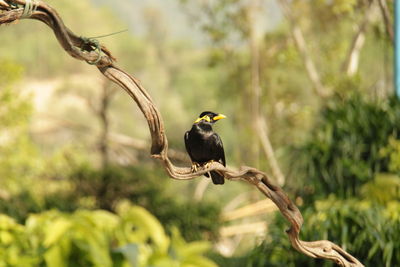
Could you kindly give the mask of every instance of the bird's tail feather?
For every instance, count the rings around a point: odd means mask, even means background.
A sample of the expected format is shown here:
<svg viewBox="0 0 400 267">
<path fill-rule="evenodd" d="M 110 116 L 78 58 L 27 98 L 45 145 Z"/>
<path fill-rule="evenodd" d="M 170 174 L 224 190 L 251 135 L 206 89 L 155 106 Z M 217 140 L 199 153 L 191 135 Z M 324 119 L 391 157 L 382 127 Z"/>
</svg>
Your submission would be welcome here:
<svg viewBox="0 0 400 267">
<path fill-rule="evenodd" d="M 224 184 L 224 176 L 219 173 L 220 172 L 214 171 L 212 171 L 210 172 L 211 178 L 214 184 Z"/>
</svg>

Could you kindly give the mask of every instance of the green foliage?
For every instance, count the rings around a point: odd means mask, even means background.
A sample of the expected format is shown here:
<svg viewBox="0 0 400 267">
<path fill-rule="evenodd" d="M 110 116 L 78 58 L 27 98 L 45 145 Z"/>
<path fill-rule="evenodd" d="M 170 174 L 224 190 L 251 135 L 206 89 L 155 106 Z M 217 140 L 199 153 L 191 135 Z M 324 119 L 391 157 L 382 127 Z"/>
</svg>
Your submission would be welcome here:
<svg viewBox="0 0 400 267">
<path fill-rule="evenodd" d="M 335 193 L 340 197 L 349 197 L 357 195 L 361 186 L 374 178 L 377 173 L 389 171 L 389 162 L 388 157 L 382 157 L 381 149 L 386 147 L 390 137 L 397 138 L 400 133 L 400 101 L 395 97 L 380 101 L 372 101 L 358 93 L 354 93 L 350 97 L 343 99 L 337 97 L 323 109 L 320 119 L 318 119 L 309 141 L 299 150 L 302 160 L 297 162 L 304 167 L 304 179 L 308 181 L 308 186 L 304 187 L 304 193 L 316 197 L 321 195 L 325 196 L 331 193 Z"/>
<path fill-rule="evenodd" d="M 205 238 L 216 238 L 220 224 L 217 219 L 220 213 L 220 204 L 208 201 L 196 202 L 189 202 L 182 198 L 177 197 L 174 190 L 167 190 L 166 185 L 168 181 L 163 169 L 152 166 L 130 167 L 124 167 L 111 166 L 104 170 L 96 170 L 87 165 L 83 165 L 70 175 L 69 179 L 73 184 L 72 189 L 63 201 L 59 199 L 55 207 L 62 208 L 64 206 L 62 202 L 68 201 L 70 207 L 82 205 L 81 200 L 91 198 L 94 200 L 94 207 L 99 207 L 114 210 L 115 204 L 122 198 L 128 199 L 137 205 L 144 207 L 157 217 L 165 226 L 168 231 L 177 226 L 186 240 L 197 240 Z"/>
<path fill-rule="evenodd" d="M 93 209 L 103 208 L 114 212 L 117 204 L 121 199 L 128 199 L 137 205 L 145 207 L 161 221 L 168 231 L 172 231 L 174 227 L 178 228 L 186 240 L 216 239 L 220 222 L 215 218 L 219 218 L 220 207 L 218 203 L 208 201 L 196 202 L 189 202 L 181 196 L 177 198 L 174 192 L 166 189 L 166 183 L 167 179 L 162 169 L 149 166 L 135 167 L 119 167 L 115 166 L 102 170 L 95 169 L 89 164 L 78 160 L 71 150 L 65 150 L 69 163 L 65 163 L 65 158 L 54 157 L 47 159 L 39 158 L 39 164 L 43 165 L 38 172 L 31 169 L 31 173 L 22 175 L 23 181 L 10 176 L 10 172 L 4 174 L 8 177 L 3 182 L 13 183 L 17 191 L 3 190 L 4 197 L 0 199 L 0 211 L 13 217 L 19 222 L 23 222 L 32 212 L 37 213 L 45 210 L 54 209 L 66 212 L 72 212 L 80 208 Z M 25 164 L 26 166 L 27 162 L 25 158 L 20 164 Z M 3 167 L 0 171 L 7 171 Z M 13 165 L 12 169 L 18 169 Z"/>
<path fill-rule="evenodd" d="M 7 127 L 13 127 L 20 126 L 26 124 L 28 115 L 31 113 L 31 107 L 29 102 L 27 98 L 22 96 L 16 92 L 15 88 L 12 88 L 12 85 L 21 78 L 22 70 L 21 66 L 10 61 L 0 59 L 0 129 L 4 130 Z"/>
<path fill-rule="evenodd" d="M 21 76 L 22 72 L 22 66 L 19 65 L 12 62 L 11 61 L 2 59 L 0 62 L 0 85 L 2 89 L 19 80 Z"/>
<path fill-rule="evenodd" d="M 301 193 L 307 208 L 302 212 L 305 223 L 300 234 L 303 240 L 315 240 L 328 239 L 341 246 L 365 264 L 392 266 L 400 260 L 400 248 L 398 244 L 400 219 L 400 178 L 397 174 L 398 148 L 398 139 L 400 131 L 400 101 L 394 97 L 382 100 L 371 100 L 359 93 L 351 93 L 346 97 L 332 99 L 323 110 L 309 139 L 300 149 L 300 157 L 296 158 L 298 164 L 303 167 L 303 178 L 297 182 L 307 180 L 307 185 L 292 183 Z M 300 254 L 292 249 L 286 235 L 282 230 L 286 227 L 283 218 L 279 216 L 268 234 L 270 239 L 254 250 L 245 261 L 250 266 L 334 266 L 331 262 L 312 259 Z"/>
<path fill-rule="evenodd" d="M 19 223 L 25 221 L 29 214 L 34 212 L 36 213 L 44 210 L 57 208 L 63 211 L 72 211 L 80 207 L 89 208 L 94 208 L 94 205 L 89 205 L 86 197 L 73 196 L 70 192 L 74 191 L 74 184 L 67 179 L 74 170 L 74 161 L 83 160 L 79 158 L 79 150 L 75 148 L 60 148 L 56 154 L 47 157 L 42 154 L 35 144 L 23 134 L 21 138 L 26 141 L 22 144 L 16 141 L 11 142 L 0 154 L 0 172 L 3 176 L 2 183 L 2 193 L 0 196 L 0 212 L 8 215 L 14 218 Z"/>
<path fill-rule="evenodd" d="M 172 236 L 167 236 L 161 224 L 156 218 L 143 208 L 131 205 L 127 202 L 121 202 L 117 207 L 117 214 L 113 214 L 106 211 L 98 210 L 93 211 L 79 210 L 71 214 L 63 213 L 53 210 L 30 215 L 25 224 L 21 225 L 17 223 L 11 218 L 5 215 L 0 215 L 0 266 L 54 266 L 158 266 L 162 267 L 179 266 L 184 267 L 197 266 L 212 267 L 217 266 L 202 255 L 211 248 L 208 242 L 186 242 L 175 229 Z"/>
<path fill-rule="evenodd" d="M 16 89 L 14 85 L 21 77 L 23 67 L 8 60 L 0 60 L 0 178 L 0 212 L 6 212 L 17 219 L 31 211 L 38 211 L 39 207 L 37 202 L 28 191 L 34 183 L 34 177 L 40 172 L 41 168 L 40 162 L 37 158 L 38 154 L 37 148 L 28 135 L 28 124 L 32 111 L 31 103 L 28 97 L 24 96 Z"/>
<path fill-rule="evenodd" d="M 301 233 L 302 240 L 315 240 L 328 239 L 345 249 L 367 266 L 393 266 L 400 261 L 400 245 L 398 241 L 400 237 L 400 201 L 390 201 L 384 205 L 378 204 L 368 199 L 362 200 L 351 199 L 342 200 L 331 195 L 328 199 L 315 202 L 315 206 L 303 211 L 304 223 Z M 283 229 L 288 226 L 279 214 L 276 220 L 276 227 L 271 227 L 270 240 L 266 241 L 249 255 L 246 266 L 258 267 L 265 266 L 334 266 L 332 262 L 313 259 L 299 253 L 292 248 Z"/>
<path fill-rule="evenodd" d="M 390 174 L 384 174 L 380 173 L 382 174 L 377 174 L 374 180 L 363 185 L 360 191 L 362 197 L 384 205 L 392 201 L 400 201 L 400 178 L 398 175 Z"/>
<path fill-rule="evenodd" d="M 389 159 L 389 171 L 400 174 L 400 140 L 396 139 L 392 136 L 390 136 L 389 139 L 387 147 L 382 148 L 380 152 L 381 152 L 382 157 L 386 158 L 387 156 Z"/>
</svg>

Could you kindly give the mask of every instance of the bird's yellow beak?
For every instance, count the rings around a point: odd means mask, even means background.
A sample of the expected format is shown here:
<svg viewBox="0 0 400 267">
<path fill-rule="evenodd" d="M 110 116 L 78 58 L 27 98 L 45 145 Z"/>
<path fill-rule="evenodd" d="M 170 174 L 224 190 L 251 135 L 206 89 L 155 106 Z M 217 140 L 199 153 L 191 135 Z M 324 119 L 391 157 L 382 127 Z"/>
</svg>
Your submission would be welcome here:
<svg viewBox="0 0 400 267">
<path fill-rule="evenodd" d="M 222 114 L 219 114 L 213 118 L 214 121 L 218 121 L 218 120 L 226 118 L 226 116 Z"/>
</svg>

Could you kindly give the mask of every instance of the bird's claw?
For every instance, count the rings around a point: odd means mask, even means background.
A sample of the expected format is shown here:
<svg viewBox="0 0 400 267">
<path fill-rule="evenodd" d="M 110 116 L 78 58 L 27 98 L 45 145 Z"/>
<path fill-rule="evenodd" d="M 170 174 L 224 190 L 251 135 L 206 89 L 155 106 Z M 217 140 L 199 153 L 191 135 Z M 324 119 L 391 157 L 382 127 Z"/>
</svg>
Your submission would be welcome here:
<svg viewBox="0 0 400 267">
<path fill-rule="evenodd" d="M 192 162 L 191 171 L 192 172 L 197 172 L 199 168 L 203 168 L 206 169 L 210 167 L 215 161 L 213 160 L 211 160 L 209 161 L 203 165 L 198 164 L 200 163 Z"/>
<path fill-rule="evenodd" d="M 212 163 L 216 162 L 213 160 L 211 160 L 207 162 L 204 166 L 205 169 L 206 167 L 206 169 L 210 167 L 212 164 Z"/>
<path fill-rule="evenodd" d="M 191 170 L 193 172 L 197 172 L 198 168 L 201 167 L 200 164 L 196 163 L 192 163 Z"/>
</svg>

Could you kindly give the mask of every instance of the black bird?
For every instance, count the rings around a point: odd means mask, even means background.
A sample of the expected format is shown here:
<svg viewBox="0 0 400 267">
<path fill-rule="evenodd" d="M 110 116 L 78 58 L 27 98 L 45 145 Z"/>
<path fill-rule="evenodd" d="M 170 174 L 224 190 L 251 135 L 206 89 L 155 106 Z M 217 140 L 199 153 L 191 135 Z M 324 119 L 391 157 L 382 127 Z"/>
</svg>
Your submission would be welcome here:
<svg viewBox="0 0 400 267">
<path fill-rule="evenodd" d="M 192 170 L 196 171 L 198 167 L 209 164 L 214 161 L 220 163 L 224 166 L 226 166 L 224 150 L 222 141 L 218 134 L 213 131 L 212 126 L 218 120 L 225 118 L 225 116 L 221 114 L 217 114 L 209 111 L 206 111 L 201 113 L 198 119 L 194 123 L 190 131 L 187 131 L 184 136 L 186 149 L 192 161 Z M 204 175 L 209 178 L 210 174 L 214 184 L 224 184 L 224 176 L 216 171 L 209 172 Z"/>
</svg>

